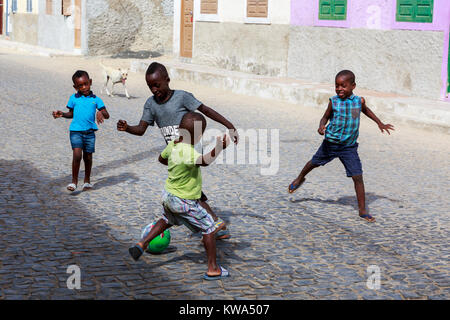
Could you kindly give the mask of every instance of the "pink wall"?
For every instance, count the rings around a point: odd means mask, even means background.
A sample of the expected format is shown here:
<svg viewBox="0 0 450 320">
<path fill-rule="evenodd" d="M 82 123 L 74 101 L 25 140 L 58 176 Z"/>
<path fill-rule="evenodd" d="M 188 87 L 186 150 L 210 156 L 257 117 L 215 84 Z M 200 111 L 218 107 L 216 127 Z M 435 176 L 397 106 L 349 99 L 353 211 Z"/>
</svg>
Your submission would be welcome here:
<svg viewBox="0 0 450 320">
<path fill-rule="evenodd" d="M 448 65 L 450 21 L 450 0 L 434 0 L 433 23 L 422 23 L 396 22 L 396 8 L 397 0 L 347 0 L 347 20 L 343 21 L 323 20 L 318 20 L 319 4 L 319 0 L 291 0 L 291 24 L 301 26 L 337 27 L 344 28 L 362 28 L 388 30 L 393 29 L 418 30 L 431 31 L 444 31 L 444 36 L 443 57 L 441 78 L 443 84 L 447 84 L 448 74 Z M 442 86 L 441 97 L 449 101 L 450 99 L 446 97 L 446 85 Z"/>
<path fill-rule="evenodd" d="M 347 0 L 347 20 L 343 21 L 323 20 L 318 20 L 318 8 L 319 0 L 291 0 L 291 24 L 302 26 L 323 26 L 338 27 L 361 28 L 390 29 L 405 29 L 424 30 L 445 31 L 449 29 L 450 15 L 450 0 L 434 0 L 434 12 L 433 23 L 418 23 L 396 22 L 396 0 Z"/>
</svg>

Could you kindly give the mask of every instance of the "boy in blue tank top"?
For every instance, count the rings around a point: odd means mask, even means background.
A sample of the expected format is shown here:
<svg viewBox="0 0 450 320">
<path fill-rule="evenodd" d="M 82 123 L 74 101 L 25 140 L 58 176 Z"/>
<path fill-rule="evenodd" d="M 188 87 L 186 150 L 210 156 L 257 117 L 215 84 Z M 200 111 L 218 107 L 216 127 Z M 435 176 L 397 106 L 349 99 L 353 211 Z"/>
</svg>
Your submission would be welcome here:
<svg viewBox="0 0 450 320">
<path fill-rule="evenodd" d="M 356 86 L 354 72 L 347 70 L 343 70 L 336 75 L 335 82 L 335 87 L 337 95 L 331 98 L 326 111 L 320 122 L 318 133 L 325 136 L 324 140 L 316 153 L 309 162 L 307 162 L 297 178 L 289 185 L 288 192 L 292 193 L 302 185 L 305 181 L 305 176 L 316 167 L 324 165 L 337 157 L 343 163 L 348 177 L 352 177 L 355 187 L 359 210 L 359 216 L 369 222 L 374 222 L 376 219 L 367 213 L 365 203 L 365 194 L 361 162 L 357 150 L 358 146 L 357 139 L 359 134 L 360 114 L 362 112 L 371 119 L 376 122 L 382 133 L 385 131 L 390 135 L 389 130 L 395 130 L 391 124 L 383 124 L 373 112 L 366 106 L 364 98 L 354 95 L 353 92 Z M 330 123 L 326 126 L 329 119 Z"/>
</svg>

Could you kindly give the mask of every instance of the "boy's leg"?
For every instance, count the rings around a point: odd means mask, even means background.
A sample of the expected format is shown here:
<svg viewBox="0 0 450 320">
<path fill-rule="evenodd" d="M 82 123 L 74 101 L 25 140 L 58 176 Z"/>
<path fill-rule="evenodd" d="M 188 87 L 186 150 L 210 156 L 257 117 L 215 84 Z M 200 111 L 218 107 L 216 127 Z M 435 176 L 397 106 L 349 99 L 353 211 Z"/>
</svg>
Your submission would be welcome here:
<svg viewBox="0 0 450 320">
<path fill-rule="evenodd" d="M 152 228 L 147 236 L 139 241 L 137 244 L 130 248 L 129 247 L 129 252 L 132 257 L 135 261 L 137 261 L 147 247 L 150 242 L 157 236 L 166 230 L 166 229 L 171 227 L 164 219 L 160 219 Z"/>
<path fill-rule="evenodd" d="M 217 264 L 216 259 L 216 242 L 215 238 L 214 233 L 210 233 L 208 234 L 204 234 L 203 237 L 203 241 L 207 256 L 208 264 L 208 268 L 207 275 L 210 276 L 218 276 L 221 274 L 221 270 Z"/>
<path fill-rule="evenodd" d="M 72 171 L 72 184 L 73 182 L 76 186 L 78 183 L 78 177 L 79 171 L 82 155 L 82 148 L 73 148 L 73 152 Z"/>
<path fill-rule="evenodd" d="M 218 218 L 218 217 L 213 211 L 212 209 L 206 201 L 202 201 L 200 198 L 199 202 L 202 207 L 205 208 L 206 211 L 213 217 L 216 222 Z"/>
<path fill-rule="evenodd" d="M 157 222 L 151 229 L 147 236 L 139 241 L 138 244 L 142 249 L 147 248 L 150 242 L 156 237 L 162 233 L 167 229 L 171 227 L 164 219 L 159 219 Z"/>
<path fill-rule="evenodd" d="M 211 215 L 216 223 L 219 219 L 219 217 L 214 213 L 212 209 L 207 202 L 208 199 L 204 193 L 202 191 L 201 197 L 199 200 L 200 205 Z M 226 224 L 224 221 L 223 224 L 226 225 L 222 228 L 221 229 L 225 230 L 227 229 Z M 221 239 L 229 238 L 229 235 L 228 235 L 224 237 L 218 237 Z"/>
<path fill-rule="evenodd" d="M 312 161 L 313 160 L 311 160 L 307 162 L 301 171 L 299 175 L 294 181 L 298 183 L 305 179 L 305 176 L 315 168 L 316 168 L 320 165 L 313 164 Z"/>
<path fill-rule="evenodd" d="M 90 177 L 92 168 L 93 160 L 93 153 L 83 152 L 83 158 L 85 166 L 85 172 L 84 183 L 89 183 L 90 185 Z"/>
<path fill-rule="evenodd" d="M 95 132 L 91 131 L 93 132 L 85 133 L 83 135 L 83 158 L 85 165 L 85 173 L 84 182 L 85 184 L 83 189 L 89 189 L 93 187 L 90 184 L 90 179 L 93 161 L 93 154 L 95 151 L 95 141 L 96 139 Z"/>
<path fill-rule="evenodd" d="M 328 142 L 324 140 L 310 161 L 307 162 L 301 171 L 298 177 L 290 184 L 288 189 L 289 193 L 293 193 L 297 189 L 298 189 L 305 180 L 305 176 L 315 168 L 320 167 L 318 166 L 324 165 L 333 160 L 336 156 L 333 149 L 333 145 Z"/>
<path fill-rule="evenodd" d="M 314 164 L 313 165 L 312 160 L 311 160 L 307 162 L 301 171 L 298 177 L 293 181 L 292 182 L 289 187 L 289 192 L 291 193 L 295 191 L 305 180 L 305 176 L 311 171 L 315 168 L 319 166 L 319 165 Z"/>
<path fill-rule="evenodd" d="M 354 185 L 358 204 L 359 212 L 359 216 L 363 218 L 369 222 L 373 222 L 376 220 L 369 213 L 368 215 L 366 210 L 365 195 L 365 189 L 363 180 L 363 176 L 362 165 L 357 151 L 358 147 L 357 143 L 350 146 L 345 146 L 340 152 L 339 159 L 343 164 L 345 168 L 347 176 L 352 178 Z"/>
<path fill-rule="evenodd" d="M 73 151 L 72 170 L 72 183 L 67 186 L 67 189 L 71 191 L 75 191 L 76 188 L 78 183 L 78 177 L 81 159 L 82 158 L 83 140 L 82 135 L 80 132 L 74 131 L 70 131 L 69 133 L 71 146 Z"/>
<path fill-rule="evenodd" d="M 356 176 L 352 176 L 352 178 L 354 182 L 355 190 L 358 204 L 359 212 L 359 216 L 364 217 L 364 220 L 365 219 L 370 222 L 374 222 L 375 218 L 367 214 L 365 200 L 365 189 L 362 175 L 358 175 Z"/>
<path fill-rule="evenodd" d="M 201 201 L 200 199 L 199 203 L 211 216 L 213 218 L 215 222 L 218 222 L 216 225 L 218 226 L 220 223 L 220 227 L 218 231 L 222 230 L 224 230 L 216 235 L 216 239 L 219 240 L 229 239 L 231 236 L 229 231 L 225 231 L 227 230 L 227 226 L 226 222 L 221 219 L 213 212 L 209 205 L 206 201 Z M 220 219 L 220 222 L 217 221 Z"/>
</svg>

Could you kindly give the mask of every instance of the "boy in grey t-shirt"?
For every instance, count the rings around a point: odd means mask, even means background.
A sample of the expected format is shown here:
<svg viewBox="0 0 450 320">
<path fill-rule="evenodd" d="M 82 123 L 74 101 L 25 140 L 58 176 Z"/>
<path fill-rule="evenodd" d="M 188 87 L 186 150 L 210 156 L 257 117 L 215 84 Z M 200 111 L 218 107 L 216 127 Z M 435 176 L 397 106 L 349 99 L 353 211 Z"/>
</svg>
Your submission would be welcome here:
<svg viewBox="0 0 450 320">
<path fill-rule="evenodd" d="M 167 144 L 178 137 L 178 128 L 182 118 L 187 112 L 196 110 L 203 104 L 190 93 L 180 90 L 173 90 L 168 100 L 164 103 L 158 103 L 154 96 L 150 97 L 145 103 L 143 113 L 141 120 L 153 126 L 155 122 L 160 129 Z"/>
<path fill-rule="evenodd" d="M 138 125 L 134 126 L 129 126 L 125 120 L 119 120 L 116 128 L 120 131 L 125 131 L 131 134 L 142 136 L 146 131 L 149 125 L 154 126 L 155 121 L 160 130 L 167 144 L 178 137 L 178 127 L 185 113 L 198 110 L 206 116 L 222 124 L 229 129 L 230 135 L 234 143 L 238 143 L 239 136 L 233 124 L 214 110 L 204 105 L 190 93 L 182 90 L 171 90 L 169 86 L 170 79 L 167 70 L 164 65 L 153 62 L 146 71 L 146 81 L 149 88 L 153 94 L 145 103 L 142 117 Z M 207 198 L 202 191 L 200 203 L 213 217 L 218 224 L 225 223 L 217 217 L 207 203 Z M 227 233 L 218 234 L 217 239 L 225 239 L 231 236 Z"/>
</svg>

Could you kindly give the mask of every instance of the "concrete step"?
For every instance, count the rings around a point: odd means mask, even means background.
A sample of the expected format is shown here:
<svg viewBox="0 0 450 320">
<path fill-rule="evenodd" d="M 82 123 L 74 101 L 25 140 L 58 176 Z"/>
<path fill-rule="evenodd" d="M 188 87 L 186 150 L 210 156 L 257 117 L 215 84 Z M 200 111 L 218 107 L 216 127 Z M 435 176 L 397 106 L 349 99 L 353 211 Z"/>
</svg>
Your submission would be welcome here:
<svg viewBox="0 0 450 320">
<path fill-rule="evenodd" d="M 288 78 L 277 78 L 222 69 L 209 66 L 193 64 L 175 60 L 161 61 L 167 68 L 172 79 L 192 82 L 216 88 L 228 90 L 234 93 L 284 101 L 302 106 L 319 108 L 325 110 L 329 98 L 335 94 L 334 84 L 317 83 Z M 355 94 L 362 96 L 366 99 L 367 104 L 384 123 L 403 123 L 429 130 L 442 132 L 450 134 L 450 103 L 438 100 L 431 100 L 388 93 L 366 90 L 357 88 Z M 131 60 L 130 67 L 131 72 L 145 72 L 152 60 Z"/>
<path fill-rule="evenodd" d="M 83 56 L 81 50 L 70 52 L 34 45 L 18 42 L 8 40 L 0 39 L 0 48 L 6 48 L 25 52 L 41 56 L 53 57 L 62 56 Z"/>
</svg>

